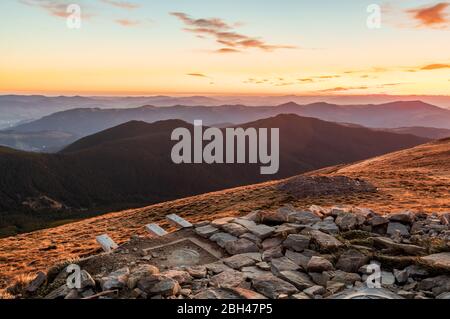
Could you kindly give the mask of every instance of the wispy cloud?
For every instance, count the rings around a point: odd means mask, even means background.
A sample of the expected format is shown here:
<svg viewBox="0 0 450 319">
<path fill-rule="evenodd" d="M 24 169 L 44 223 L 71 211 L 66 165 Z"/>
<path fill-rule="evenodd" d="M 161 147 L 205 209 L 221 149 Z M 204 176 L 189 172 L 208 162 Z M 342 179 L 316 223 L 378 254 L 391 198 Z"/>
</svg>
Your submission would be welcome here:
<svg viewBox="0 0 450 319">
<path fill-rule="evenodd" d="M 202 73 L 189 73 L 185 75 L 188 75 L 186 76 L 200 77 L 209 78 L 208 76 Z"/>
<path fill-rule="evenodd" d="M 419 70 L 428 70 L 445 69 L 450 68 L 450 64 L 431 64 L 429 65 L 424 66 Z"/>
<path fill-rule="evenodd" d="M 421 7 L 423 8 L 410 9 L 406 11 L 409 14 L 419 23 L 419 26 L 428 27 L 433 27 L 447 25 L 450 21 L 448 17 L 447 10 L 450 6 L 450 2 L 442 2 L 431 6 Z"/>
<path fill-rule="evenodd" d="M 68 17 L 67 8 L 70 3 L 70 2 L 66 1 L 46 0 L 19 0 L 20 3 L 33 7 L 37 7 L 43 9 L 49 13 L 51 15 L 57 17 Z"/>
<path fill-rule="evenodd" d="M 116 19 L 115 22 L 120 25 L 126 27 L 136 26 L 141 24 L 141 22 L 137 20 L 121 19 Z"/>
<path fill-rule="evenodd" d="M 255 48 L 265 51 L 273 51 L 279 49 L 292 49 L 296 46 L 284 45 L 274 45 L 266 42 L 257 37 L 252 37 L 239 33 L 234 30 L 239 24 L 230 25 L 219 18 L 199 19 L 195 19 L 184 13 L 180 12 L 173 12 L 170 14 L 176 17 L 185 24 L 186 28 L 182 30 L 193 33 L 202 38 L 207 37 L 212 37 L 223 47 L 214 52 L 221 53 L 235 53 L 246 49 Z"/>
<path fill-rule="evenodd" d="M 126 9 L 136 9 L 142 6 L 139 4 L 126 1 L 110 0 L 100 0 L 103 2 L 116 7 Z"/>
</svg>

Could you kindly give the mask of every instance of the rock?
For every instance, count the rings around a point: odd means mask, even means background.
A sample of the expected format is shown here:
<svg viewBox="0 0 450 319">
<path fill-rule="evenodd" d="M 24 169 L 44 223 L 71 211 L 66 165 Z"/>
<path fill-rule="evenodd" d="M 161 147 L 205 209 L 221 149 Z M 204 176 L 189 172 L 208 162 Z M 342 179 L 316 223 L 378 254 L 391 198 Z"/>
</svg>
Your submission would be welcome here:
<svg viewBox="0 0 450 319">
<path fill-rule="evenodd" d="M 215 274 L 216 274 L 229 270 L 231 270 L 232 269 L 221 262 L 214 262 L 216 263 L 206 264 L 205 267 L 206 267 L 208 271 L 210 271 Z"/>
<path fill-rule="evenodd" d="M 189 266 L 191 267 L 187 267 L 186 270 L 193 278 L 197 279 L 201 279 L 206 277 L 207 275 L 207 268 L 204 266 Z"/>
<path fill-rule="evenodd" d="M 280 236 L 276 236 L 278 237 L 274 237 L 266 239 L 261 243 L 262 249 L 265 250 L 281 245 L 283 241 L 283 238 Z"/>
<path fill-rule="evenodd" d="M 227 252 L 232 255 L 239 254 L 255 252 L 259 252 L 259 249 L 257 245 L 253 242 L 246 239 L 240 239 L 236 240 L 227 242 L 224 247 Z"/>
<path fill-rule="evenodd" d="M 194 224 L 194 227 L 197 228 L 209 225 L 211 223 L 208 221 L 200 221 L 202 222 L 198 222 Z"/>
<path fill-rule="evenodd" d="M 298 292 L 298 290 L 291 284 L 270 274 L 264 275 L 254 278 L 252 281 L 253 288 L 258 292 L 267 297 L 273 299 L 277 299 L 280 295 L 285 294 L 289 296 Z"/>
<path fill-rule="evenodd" d="M 65 297 L 70 291 L 70 290 L 66 284 L 65 284 L 52 291 L 43 298 L 46 299 L 54 299 L 65 298 Z"/>
<path fill-rule="evenodd" d="M 47 280 L 47 276 L 44 272 L 40 271 L 41 272 L 38 272 L 35 278 L 30 282 L 26 288 L 26 291 L 29 293 L 33 293 L 37 291 Z"/>
<path fill-rule="evenodd" d="M 336 250 L 343 246 L 343 244 L 338 240 L 332 236 L 317 230 L 312 230 L 308 233 L 311 235 L 312 242 L 316 244 L 321 251 L 326 252 L 331 252 Z"/>
<path fill-rule="evenodd" d="M 311 280 L 309 276 L 307 274 L 299 272 L 300 271 L 293 271 L 288 270 L 284 271 L 281 271 L 279 275 L 280 278 L 290 283 L 300 290 L 304 290 L 305 289 L 313 286 L 314 284 Z"/>
<path fill-rule="evenodd" d="M 433 293 L 435 297 L 445 292 L 449 292 L 450 290 L 450 277 L 446 275 L 441 275 L 435 277 L 427 278 L 418 283 L 418 288 L 419 290 L 428 291 L 432 291 L 432 294 Z"/>
<path fill-rule="evenodd" d="M 84 270 L 82 270 L 81 273 L 81 282 L 80 289 L 84 289 L 90 287 L 94 287 L 96 286 L 96 282 L 88 272 Z"/>
<path fill-rule="evenodd" d="M 275 211 L 271 211 L 261 212 L 260 217 L 261 223 L 268 224 L 282 224 L 287 222 L 288 220 L 289 215 L 293 213 L 292 209 L 289 207 L 283 207 L 281 208 L 280 208 Z"/>
<path fill-rule="evenodd" d="M 171 269 L 166 271 L 161 274 L 162 275 L 165 277 L 172 279 L 176 281 L 181 285 L 192 282 L 193 279 L 191 275 L 186 271 L 184 271 Z"/>
<path fill-rule="evenodd" d="M 195 229 L 195 232 L 200 236 L 205 238 L 209 238 L 213 235 L 219 232 L 219 229 L 211 225 L 207 225 L 205 226 L 199 227 Z"/>
<path fill-rule="evenodd" d="M 253 279 L 259 276 L 266 274 L 270 274 L 270 272 L 266 270 L 263 270 L 259 268 L 254 266 L 249 266 L 251 267 L 243 267 L 241 270 L 244 275 L 245 278 L 248 279 Z"/>
<path fill-rule="evenodd" d="M 226 243 L 231 242 L 238 240 L 238 238 L 227 233 L 220 232 L 215 234 L 210 237 L 210 240 L 216 242 L 220 247 L 224 248 L 226 244 Z"/>
<path fill-rule="evenodd" d="M 274 235 L 279 236 L 285 238 L 289 235 L 299 233 L 297 232 L 305 226 L 289 223 L 287 223 L 275 227 Z"/>
<path fill-rule="evenodd" d="M 251 266 L 255 264 L 256 262 L 255 260 L 245 255 L 239 254 L 241 255 L 235 255 L 231 257 L 227 258 L 223 260 L 224 264 L 234 269 L 241 269 L 242 267 Z"/>
<path fill-rule="evenodd" d="M 262 255 L 262 260 L 267 261 L 269 261 L 275 258 L 278 258 L 283 257 L 283 250 L 281 246 L 278 246 L 271 248 L 264 251 Z"/>
<path fill-rule="evenodd" d="M 289 222 L 298 224 L 303 225 L 311 225 L 321 221 L 320 217 L 319 217 L 313 213 L 305 211 L 296 211 L 289 215 L 288 220 Z"/>
<path fill-rule="evenodd" d="M 138 281 L 143 277 L 148 275 L 152 275 L 159 274 L 159 269 L 153 265 L 149 265 L 145 264 L 146 265 L 141 265 L 133 269 L 127 281 L 127 285 L 130 290 L 134 289 L 137 285 Z"/>
<path fill-rule="evenodd" d="M 393 272 L 394 276 L 396 280 L 399 284 L 403 284 L 407 282 L 409 277 L 408 271 L 406 270 L 400 270 L 394 269 Z"/>
<path fill-rule="evenodd" d="M 300 252 L 309 247 L 310 239 L 309 237 L 303 235 L 297 234 L 292 234 L 287 237 L 287 239 L 282 243 L 285 248 Z"/>
<path fill-rule="evenodd" d="M 394 252 L 397 252 L 401 254 L 414 255 L 421 255 L 425 253 L 426 253 L 426 249 L 422 247 L 414 245 L 397 243 L 392 240 L 392 239 L 384 237 L 373 237 L 372 240 L 373 240 L 375 245 L 381 246 L 387 248 L 388 248 Z"/>
<path fill-rule="evenodd" d="M 450 271 L 450 252 L 442 252 L 444 253 L 439 253 L 426 256 L 421 258 L 422 263 L 423 262 L 430 267 L 442 269 L 448 271 Z"/>
<path fill-rule="evenodd" d="M 350 273 L 338 270 L 334 272 L 332 272 L 332 281 L 339 282 L 343 283 L 347 285 L 353 285 L 355 282 L 360 281 L 361 281 L 361 276 L 358 274 L 354 273 Z"/>
<path fill-rule="evenodd" d="M 215 287 L 226 288 L 236 287 L 241 285 L 245 280 L 245 277 L 243 273 L 235 270 L 227 270 L 225 271 L 220 273 L 210 278 L 210 285 Z"/>
<path fill-rule="evenodd" d="M 292 299 L 303 300 L 312 299 L 309 296 L 302 292 L 300 293 L 298 293 L 291 296 Z"/>
<path fill-rule="evenodd" d="M 262 254 L 259 252 L 252 252 L 248 253 L 245 253 L 240 255 L 246 256 L 256 261 L 257 262 L 261 262 L 262 260 Z"/>
<path fill-rule="evenodd" d="M 247 228 L 250 232 L 256 236 L 261 239 L 264 239 L 269 237 L 274 233 L 275 229 L 276 228 L 272 227 L 262 224 L 258 224 L 260 225 L 256 225 L 248 227 Z"/>
<path fill-rule="evenodd" d="M 381 274 L 381 281 L 382 285 L 388 285 L 386 286 L 393 285 L 395 282 L 395 278 L 392 272 L 382 271 Z"/>
<path fill-rule="evenodd" d="M 127 285 L 130 272 L 128 267 L 124 267 L 111 273 L 107 276 L 100 279 L 102 290 L 104 291 L 123 288 Z"/>
<path fill-rule="evenodd" d="M 313 298 L 317 295 L 322 295 L 326 293 L 326 289 L 325 288 L 321 286 L 316 285 L 311 287 L 310 287 L 302 291 L 311 298 Z"/>
<path fill-rule="evenodd" d="M 329 293 L 334 294 L 338 293 L 344 290 L 345 290 L 346 286 L 344 283 L 340 282 L 332 281 L 328 281 L 326 284 L 326 289 Z"/>
<path fill-rule="evenodd" d="M 267 262 L 260 262 L 255 265 L 262 270 L 266 271 L 270 271 L 271 267 Z"/>
<path fill-rule="evenodd" d="M 343 231 L 347 231 L 356 229 L 356 228 L 364 223 L 364 218 L 361 216 L 356 215 L 352 213 L 343 213 L 338 215 L 335 221 L 336 225 Z"/>
<path fill-rule="evenodd" d="M 254 222 L 254 221 L 242 218 L 236 218 L 232 220 L 234 221 L 233 222 L 238 224 L 248 229 L 251 227 L 254 227 L 258 225 Z"/>
<path fill-rule="evenodd" d="M 290 270 L 294 271 L 299 269 L 300 267 L 288 258 L 286 257 L 282 257 L 280 258 L 276 258 L 271 260 L 271 268 L 272 272 L 276 275 L 280 274 L 283 271 Z"/>
<path fill-rule="evenodd" d="M 405 224 L 412 224 L 415 220 L 415 215 L 413 212 L 409 211 L 406 211 L 404 212 L 393 214 L 389 216 L 389 220 L 393 222 L 399 222 Z"/>
<path fill-rule="evenodd" d="M 217 219 L 211 222 L 211 225 L 215 227 L 219 228 L 225 224 L 226 224 L 234 220 L 236 218 L 232 217 L 225 217 L 223 218 Z"/>
<path fill-rule="evenodd" d="M 436 297 L 436 299 L 442 299 L 449 300 L 450 298 L 450 292 L 445 292 L 441 294 Z"/>
<path fill-rule="evenodd" d="M 323 257 L 313 256 L 309 261 L 307 265 L 307 271 L 310 272 L 315 272 L 320 273 L 324 271 L 327 271 L 334 270 L 334 267 L 331 262 L 324 258 Z"/>
<path fill-rule="evenodd" d="M 416 265 L 411 265 L 407 267 L 403 270 L 407 271 L 409 277 L 417 278 L 421 278 L 429 276 L 429 272 L 424 268 L 420 266 Z"/>
<path fill-rule="evenodd" d="M 178 282 L 176 280 L 160 275 L 147 275 L 139 280 L 137 286 L 139 289 L 143 291 L 150 296 L 155 296 L 160 295 L 166 297 L 176 295 L 181 289 Z"/>
<path fill-rule="evenodd" d="M 339 228 L 333 220 L 323 220 L 313 225 L 312 228 L 323 232 L 331 235 L 335 235 L 339 233 Z"/>
<path fill-rule="evenodd" d="M 222 225 L 221 228 L 224 231 L 234 236 L 238 237 L 246 233 L 247 231 L 248 230 L 244 227 L 238 224 L 234 223 L 229 223 Z"/>
<path fill-rule="evenodd" d="M 261 241 L 261 239 L 257 237 L 257 236 L 251 233 L 246 233 L 240 236 L 241 239 L 246 239 L 253 242 L 258 245 Z"/>
<path fill-rule="evenodd" d="M 292 250 L 286 250 L 285 256 L 291 260 L 305 270 L 306 270 L 307 266 L 308 263 L 311 257 L 306 256 L 306 255 L 291 251 Z"/>
<path fill-rule="evenodd" d="M 410 291 L 401 290 L 396 293 L 403 298 L 408 299 L 414 299 L 415 295 L 415 293 Z"/>
<path fill-rule="evenodd" d="M 235 287 L 230 289 L 240 297 L 240 298 L 245 299 L 251 300 L 256 299 L 267 299 L 265 296 L 256 292 L 251 290 L 238 287 Z"/>
<path fill-rule="evenodd" d="M 396 222 L 391 222 L 388 224 L 387 233 L 387 234 L 391 236 L 395 236 L 396 234 L 400 234 L 400 235 L 405 237 L 410 235 L 408 228 L 403 224 Z"/>
<path fill-rule="evenodd" d="M 378 215 L 375 216 L 369 220 L 369 224 L 374 227 L 385 225 L 389 223 L 389 219 L 386 218 L 382 216 Z"/>
<path fill-rule="evenodd" d="M 351 272 L 356 273 L 360 267 L 368 263 L 369 259 L 370 258 L 357 250 L 353 249 L 351 249 L 346 251 L 339 257 L 337 264 L 336 262 L 336 268 L 342 270 L 346 272 Z"/>
<path fill-rule="evenodd" d="M 402 299 L 402 297 L 392 292 L 387 289 L 381 288 L 371 288 L 363 287 L 361 288 L 354 288 L 345 290 L 339 293 L 328 297 L 328 299 L 370 299 L 368 300 L 377 299 Z"/>
</svg>

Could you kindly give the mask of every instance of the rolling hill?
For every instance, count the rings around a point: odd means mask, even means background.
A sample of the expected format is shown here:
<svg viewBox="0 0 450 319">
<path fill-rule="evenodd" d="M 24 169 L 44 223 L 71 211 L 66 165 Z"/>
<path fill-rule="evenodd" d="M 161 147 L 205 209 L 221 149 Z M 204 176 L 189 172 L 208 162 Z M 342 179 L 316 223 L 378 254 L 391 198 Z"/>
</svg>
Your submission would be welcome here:
<svg viewBox="0 0 450 319">
<path fill-rule="evenodd" d="M 246 124 L 242 127 L 269 128 L 280 128 L 280 171 L 275 175 L 260 175 L 260 164 L 221 164 L 175 165 L 170 157 L 172 147 L 175 143 L 170 140 L 172 130 L 179 127 L 193 128 L 190 124 L 179 120 L 169 120 L 150 124 L 142 122 L 129 122 L 82 139 L 56 154 L 41 154 L 22 152 L 4 148 L 0 149 L 0 195 L 1 227 L 4 235 L 44 227 L 51 222 L 85 217 L 101 211 L 150 204 L 233 187 L 287 177 L 328 166 L 352 162 L 421 144 L 428 140 L 414 136 L 374 131 L 366 128 L 353 128 L 311 118 L 305 118 L 294 115 L 280 115 L 275 117 Z"/>
<path fill-rule="evenodd" d="M 175 213 L 193 222 L 247 214 L 253 210 L 278 208 L 288 203 L 298 208 L 306 208 L 313 204 L 325 206 L 347 205 L 371 208 L 380 213 L 413 210 L 428 213 L 449 211 L 450 183 L 450 139 L 446 139 L 351 164 L 330 167 L 301 176 L 293 177 L 285 180 L 273 181 L 215 192 L 158 204 L 146 207 L 117 212 L 53 228 L 7 238 L 0 239 L 0 247 L 2 262 L 0 266 L 0 288 L 17 276 L 22 276 L 28 272 L 47 269 L 57 263 L 72 258 L 82 257 L 99 252 L 99 248 L 95 241 L 95 236 L 107 233 L 118 243 L 127 242 L 132 234 L 146 236 L 144 225 L 155 221 L 167 229 L 170 227 L 163 217 L 168 214 Z M 347 194 L 329 194 L 304 197 L 295 199 L 284 191 L 284 186 L 293 180 L 310 176 L 339 176 L 360 177 L 377 187 L 378 192 Z"/>
</svg>

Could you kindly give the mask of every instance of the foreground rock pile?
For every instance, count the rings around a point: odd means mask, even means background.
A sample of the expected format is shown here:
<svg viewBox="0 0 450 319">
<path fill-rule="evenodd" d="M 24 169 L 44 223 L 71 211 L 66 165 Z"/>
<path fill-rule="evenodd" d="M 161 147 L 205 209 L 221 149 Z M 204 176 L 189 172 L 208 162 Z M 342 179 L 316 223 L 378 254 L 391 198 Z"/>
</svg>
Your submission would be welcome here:
<svg viewBox="0 0 450 319">
<path fill-rule="evenodd" d="M 368 209 L 354 208 L 338 208 L 324 209 L 315 205 L 304 211 L 287 206 L 274 211 L 259 211 L 240 218 L 224 218 L 193 225 L 193 235 L 205 239 L 224 253 L 224 257 L 212 263 L 173 267 L 157 267 L 151 262 L 159 256 L 141 254 L 140 257 L 109 272 L 103 270 L 91 274 L 83 269 L 81 289 L 69 289 L 64 282 L 68 275 L 64 269 L 52 274 L 40 273 L 19 297 L 44 298 L 88 298 L 207 299 L 230 299 L 289 298 L 294 299 L 349 298 L 355 297 L 425 299 L 431 298 L 450 299 L 450 213 L 435 215 L 406 212 L 382 216 Z M 381 288 L 367 289 L 368 281 L 381 284 Z M 124 249 L 120 247 L 110 255 L 119 257 Z M 381 272 L 372 277 L 374 264 L 379 266 Z"/>
</svg>

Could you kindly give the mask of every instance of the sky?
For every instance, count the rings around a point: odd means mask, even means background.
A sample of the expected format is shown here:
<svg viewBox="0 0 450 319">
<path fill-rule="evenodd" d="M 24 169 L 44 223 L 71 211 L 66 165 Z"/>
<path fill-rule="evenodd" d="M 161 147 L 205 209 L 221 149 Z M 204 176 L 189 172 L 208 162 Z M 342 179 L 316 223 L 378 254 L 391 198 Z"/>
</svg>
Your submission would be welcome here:
<svg viewBox="0 0 450 319">
<path fill-rule="evenodd" d="M 337 0 L 257 0 L 128 0 L 1 0 L 0 8 L 0 94 L 130 95 L 167 94 L 331 95 L 342 94 L 450 95 L 450 1 L 397 0 L 393 1 Z M 67 8 L 72 3 L 81 8 L 81 28 L 69 28 Z M 370 5 L 380 9 L 380 28 L 369 28 L 368 22 L 377 22 L 376 11 L 367 12 Z"/>
</svg>

